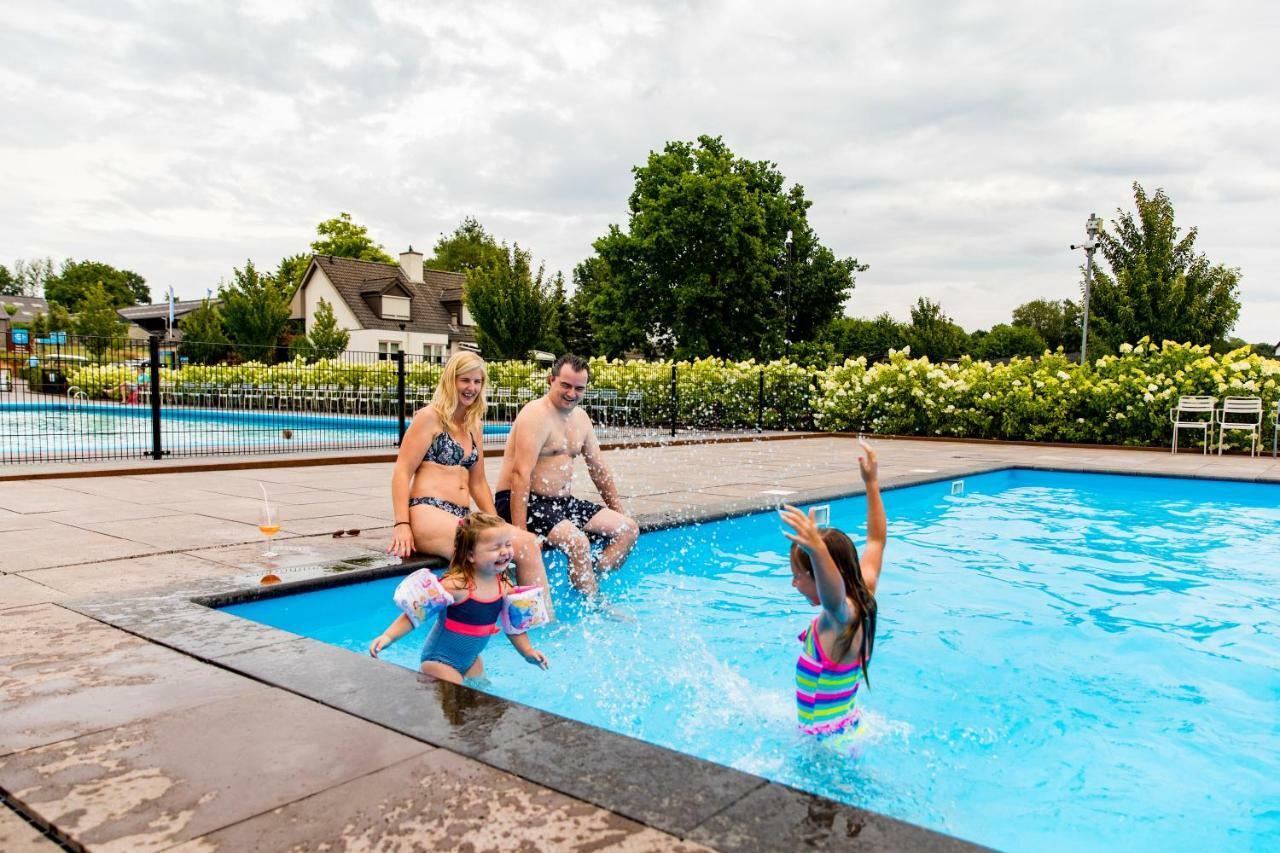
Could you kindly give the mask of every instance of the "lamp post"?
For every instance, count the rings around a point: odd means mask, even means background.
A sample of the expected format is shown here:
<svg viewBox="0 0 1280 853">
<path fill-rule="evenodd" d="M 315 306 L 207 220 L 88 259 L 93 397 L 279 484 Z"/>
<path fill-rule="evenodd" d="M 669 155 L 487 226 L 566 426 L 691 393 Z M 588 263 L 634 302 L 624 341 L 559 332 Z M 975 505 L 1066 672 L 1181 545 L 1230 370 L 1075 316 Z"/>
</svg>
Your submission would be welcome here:
<svg viewBox="0 0 1280 853">
<path fill-rule="evenodd" d="M 791 283 L 794 249 L 793 231 L 789 229 L 786 234 L 785 243 L 787 258 L 784 299 L 784 352 L 785 358 L 789 359 L 790 350 L 791 314 Z"/>
<path fill-rule="evenodd" d="M 1092 212 L 1086 222 L 1086 240 L 1079 244 L 1071 244 L 1070 249 L 1084 249 L 1086 254 L 1086 263 L 1083 294 L 1082 323 L 1081 363 L 1082 367 L 1087 365 L 1087 345 L 1090 293 L 1091 289 L 1094 253 L 1097 247 L 1098 237 L 1103 228 L 1103 220 Z"/>
</svg>

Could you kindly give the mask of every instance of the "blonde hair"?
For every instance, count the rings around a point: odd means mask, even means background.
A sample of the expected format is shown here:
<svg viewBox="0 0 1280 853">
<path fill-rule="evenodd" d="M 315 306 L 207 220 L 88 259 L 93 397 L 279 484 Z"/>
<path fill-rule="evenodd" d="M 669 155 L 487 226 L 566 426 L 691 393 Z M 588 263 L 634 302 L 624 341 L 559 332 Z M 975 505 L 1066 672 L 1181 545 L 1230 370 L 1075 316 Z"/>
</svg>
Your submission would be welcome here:
<svg viewBox="0 0 1280 853">
<path fill-rule="evenodd" d="M 480 393 L 464 414 L 464 429 L 473 436 L 481 430 L 487 407 L 486 391 L 487 387 L 487 372 L 484 360 L 477 354 L 464 350 L 453 355 L 444 367 L 431 400 L 429 406 L 439 417 L 443 428 L 447 430 L 459 401 L 457 386 L 457 376 L 479 370 L 482 374 L 482 384 Z"/>
<path fill-rule="evenodd" d="M 446 575 L 460 574 L 470 583 L 474 578 L 474 566 L 471 560 L 472 553 L 480 536 L 483 532 L 505 526 L 506 522 L 498 516 L 475 510 L 459 520 L 454 539 L 454 549 Z"/>
</svg>

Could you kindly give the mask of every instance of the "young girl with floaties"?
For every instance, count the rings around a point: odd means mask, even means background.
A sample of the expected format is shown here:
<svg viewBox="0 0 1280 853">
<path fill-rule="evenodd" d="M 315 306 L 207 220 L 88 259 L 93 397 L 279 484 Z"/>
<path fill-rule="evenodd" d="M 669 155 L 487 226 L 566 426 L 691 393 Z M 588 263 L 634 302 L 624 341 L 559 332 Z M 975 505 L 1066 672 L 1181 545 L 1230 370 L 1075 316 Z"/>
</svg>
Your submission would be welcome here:
<svg viewBox="0 0 1280 853">
<path fill-rule="evenodd" d="M 426 610 L 442 610 L 423 648 L 420 659 L 422 672 L 435 678 L 455 683 L 482 675 L 485 670 L 480 655 L 492 635 L 499 632 L 498 622 L 503 613 L 504 598 L 516 590 L 505 579 L 513 561 L 512 528 L 497 516 L 481 512 L 472 512 L 458 522 L 450 565 L 443 578 L 438 579 L 427 569 L 409 576 L 397 591 L 397 601 L 404 611 L 369 647 L 369 654 L 376 658 L 381 650 L 412 630 L 423 620 Z M 525 660 L 544 669 L 549 665 L 548 658 L 532 646 L 527 634 L 508 628 L 508 639 Z M 403 602 L 401 590 L 408 584 L 420 585 L 413 602 Z"/>
<path fill-rule="evenodd" d="M 860 556 L 849 536 L 835 528 L 819 528 L 813 517 L 788 504 L 779 513 L 794 532 L 783 534 L 793 542 L 790 553 L 793 586 L 813 605 L 823 609 L 799 637 L 804 646 L 795 665 L 796 697 L 800 727 L 804 732 L 845 744 L 856 736 L 860 722 L 857 700 L 861 685 L 869 682 L 868 669 L 874 646 L 877 609 L 875 595 L 887 533 L 886 518 L 878 484 L 878 465 L 875 452 L 866 442 L 860 441 L 863 455 L 858 458 L 867 500 L 867 541 Z"/>
</svg>

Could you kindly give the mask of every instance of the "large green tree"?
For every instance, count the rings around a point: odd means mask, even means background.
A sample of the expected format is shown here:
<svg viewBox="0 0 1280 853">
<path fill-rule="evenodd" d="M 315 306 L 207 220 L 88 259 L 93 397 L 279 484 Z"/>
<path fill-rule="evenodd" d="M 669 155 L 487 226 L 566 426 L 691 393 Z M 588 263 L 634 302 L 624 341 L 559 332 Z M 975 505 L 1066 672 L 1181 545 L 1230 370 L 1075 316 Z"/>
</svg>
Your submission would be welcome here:
<svg viewBox="0 0 1280 853">
<path fill-rule="evenodd" d="M 23 295 L 21 291 L 21 284 L 17 278 L 13 275 L 7 267 L 0 265 L 0 296 L 6 296 Z"/>
<path fill-rule="evenodd" d="M 1036 299 L 1019 306 L 1012 311 L 1012 326 L 1032 329 L 1038 333 L 1050 350 L 1055 350 L 1060 346 L 1069 352 L 1079 348 L 1081 333 L 1081 311 L 1079 303 L 1071 300 L 1056 300 Z"/>
<path fill-rule="evenodd" d="M 221 362 L 231 350 L 231 342 L 226 334 L 221 313 L 215 303 L 205 298 L 200 307 L 177 320 L 182 334 L 182 340 L 178 347 L 180 355 L 185 356 L 194 364 L 215 364 Z"/>
<path fill-rule="evenodd" d="M 1090 331 L 1110 348 L 1148 336 L 1155 342 L 1166 340 L 1204 344 L 1223 340 L 1238 320 L 1240 305 L 1237 296 L 1241 274 L 1238 269 L 1210 263 L 1204 254 L 1194 251 L 1198 228 L 1192 227 L 1183 235 L 1174 222 L 1174 205 L 1161 188 L 1151 197 L 1137 181 L 1133 185 L 1135 212 L 1118 209 L 1113 232 L 1105 231 L 1099 235 L 1099 249 L 1111 272 L 1095 266 L 1090 305 Z"/>
<path fill-rule="evenodd" d="M 785 178 L 773 162 L 746 160 L 735 156 L 719 137 L 700 136 L 696 142 L 672 141 L 634 170 L 635 184 L 629 200 L 629 221 L 626 231 L 615 225 L 594 244 L 619 291 L 621 315 L 595 314 L 597 332 L 605 338 L 608 325 L 622 327 L 616 337 L 627 338 L 631 329 L 641 329 L 645 344 L 683 356 L 713 355 L 741 357 L 780 352 L 784 340 L 807 340 L 837 315 L 854 285 L 854 273 L 864 268 L 853 258 L 838 258 L 821 244 L 807 222 L 808 201 L 801 186 L 784 187 Z M 794 232 L 794 249 L 788 254 L 785 242 L 788 231 Z"/>
<path fill-rule="evenodd" d="M 394 259 L 378 244 L 369 236 L 367 228 L 353 221 L 349 213 L 343 212 L 339 216 L 319 223 L 316 230 L 319 238 L 311 243 L 313 253 L 393 264 Z"/>
<path fill-rule="evenodd" d="M 488 262 L 506 253 L 504 249 L 473 216 L 466 216 L 452 234 L 440 236 L 434 247 L 434 256 L 424 261 L 424 267 L 443 271 L 464 272 L 481 268 Z"/>
<path fill-rule="evenodd" d="M 311 328 L 306 335 L 307 347 L 315 358 L 334 359 L 345 351 L 351 338 L 349 332 L 338 327 L 332 304 L 321 298 L 316 307 Z"/>
<path fill-rule="evenodd" d="M 865 357 L 870 363 L 885 359 L 890 349 L 902 349 L 907 344 L 904 326 L 896 321 L 886 312 L 871 319 L 837 316 L 820 334 L 819 339 L 832 345 L 835 354 L 843 358 Z"/>
<path fill-rule="evenodd" d="M 642 313 L 628 310 L 625 305 L 623 292 L 605 260 L 596 255 L 581 262 L 573 270 L 574 293 L 570 300 L 566 345 L 570 352 L 620 357 L 633 349 L 652 354 L 652 348 L 646 334 Z"/>
<path fill-rule="evenodd" d="M 243 269 L 235 268 L 233 281 L 219 288 L 220 310 L 227 335 L 242 359 L 270 363 L 274 361 L 274 351 L 278 340 L 288 323 L 290 297 L 272 275 L 259 274 L 250 259 Z"/>
<path fill-rule="evenodd" d="M 282 258 L 274 275 L 277 282 L 283 290 L 291 297 L 297 290 L 301 283 L 302 278 L 310 264 L 311 254 L 297 254 Z"/>
<path fill-rule="evenodd" d="M 525 358 L 528 352 L 542 344 L 553 314 L 552 298 L 542 266 L 534 274 L 529 253 L 516 245 L 510 248 L 503 246 L 501 255 L 488 260 L 479 268 L 468 272 L 464 295 L 466 305 L 475 321 L 478 343 L 487 357 L 502 359 Z"/>
<path fill-rule="evenodd" d="M 968 349 L 970 344 L 970 336 L 944 313 L 939 303 L 921 297 L 911 309 L 911 323 L 903 330 L 913 356 L 925 356 L 935 362 L 958 357 Z"/>
<path fill-rule="evenodd" d="M 128 325 L 117 313 L 117 307 L 112 296 L 101 283 L 95 282 L 88 287 L 80 302 L 79 311 L 74 320 L 73 331 L 81 337 L 81 343 L 96 359 L 100 359 L 108 349 L 123 340 Z"/>
<path fill-rule="evenodd" d="M 78 313 L 91 287 L 95 284 L 101 284 L 107 296 L 116 308 L 150 302 L 150 292 L 142 276 L 130 270 L 121 270 L 105 263 L 94 261 L 78 261 L 68 258 L 62 265 L 57 274 L 44 280 L 44 293 L 47 300 L 61 304 L 72 313 Z"/>
<path fill-rule="evenodd" d="M 0 295 L 38 296 L 43 293 L 46 282 L 54 276 L 53 263 L 51 258 L 31 260 L 17 259 L 12 265 L 12 270 L 0 266 Z"/>
<path fill-rule="evenodd" d="M 1010 358 L 1016 356 L 1042 356 L 1047 348 L 1045 340 L 1036 330 L 1028 326 L 999 324 L 979 337 L 975 334 L 976 339 L 970 349 L 971 353 L 979 358 L 988 359 Z"/>
</svg>

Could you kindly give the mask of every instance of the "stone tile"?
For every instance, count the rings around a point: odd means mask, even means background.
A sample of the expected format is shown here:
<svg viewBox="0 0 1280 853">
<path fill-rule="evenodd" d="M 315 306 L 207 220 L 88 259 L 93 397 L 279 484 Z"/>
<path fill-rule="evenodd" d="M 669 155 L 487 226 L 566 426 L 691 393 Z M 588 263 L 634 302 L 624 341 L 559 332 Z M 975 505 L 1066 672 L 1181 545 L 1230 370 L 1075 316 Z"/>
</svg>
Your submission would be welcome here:
<svg viewBox="0 0 1280 853">
<path fill-rule="evenodd" d="M 164 587 L 211 577 L 223 577 L 240 574 L 242 570 L 184 553 L 168 553 L 135 558 L 33 570 L 23 576 L 61 592 L 78 597 L 100 595 L 105 588 L 109 588 L 113 595 L 140 590 Z"/>
<path fill-rule="evenodd" d="M 242 523 L 212 518 L 202 515 L 182 513 L 158 518 L 116 522 L 104 526 L 115 536 L 151 546 L 151 549 L 174 550 L 207 547 L 211 545 L 249 542 L 260 537 L 255 517 L 251 522 Z M 91 525 L 96 528 L 105 525 Z"/>
<path fill-rule="evenodd" d="M 357 514 L 344 514 L 303 518 L 291 518 L 288 510 L 283 510 L 282 529 L 289 533 L 311 536 L 333 532 L 339 530 L 357 529 L 361 531 L 361 538 L 369 537 L 381 542 L 384 549 L 391 537 L 392 518 L 389 511 L 386 516 L 373 516 Z"/>
<path fill-rule="evenodd" d="M 363 529 L 356 527 L 362 531 L 360 536 L 335 538 L 330 535 L 286 537 L 282 534 L 273 540 L 273 550 L 279 554 L 274 558 L 263 558 L 264 542 L 260 534 L 250 543 L 214 548 L 203 548 L 186 552 L 193 556 L 231 566 L 250 572 L 265 568 L 280 569 L 329 563 L 376 554 L 384 554 L 388 536 L 365 534 Z M 348 528 L 342 525 L 325 523 L 322 528 L 325 533 Z"/>
<path fill-rule="evenodd" d="M 171 599 L 161 598 L 154 602 L 119 601 L 111 602 L 78 601 L 68 605 L 77 611 L 147 637 L 148 639 L 199 660 L 212 661 L 220 657 L 298 639 L 294 634 L 217 610 L 188 602 L 183 606 L 175 607 Z"/>
<path fill-rule="evenodd" d="M 64 592 L 18 575 L 0 575 L 0 609 L 12 608 L 57 601 L 66 597 Z"/>
<path fill-rule="evenodd" d="M 110 525 L 116 522 L 155 518 L 178 514 L 177 510 L 158 502 L 153 505 L 149 505 L 104 499 L 99 506 L 74 510 L 45 513 L 38 517 L 74 526 L 92 529 L 109 534 L 111 530 Z"/>
<path fill-rule="evenodd" d="M 49 839 L 40 831 L 10 809 L 0 805 L 0 849 L 8 853 L 60 853 L 61 847 Z"/>
<path fill-rule="evenodd" d="M 57 524 L 37 531 L 16 531 L 0 533 L 0 552 L 3 556 L 3 568 L 5 572 L 14 573 L 32 569 L 97 561 L 115 558 L 141 555 L 155 550 L 154 546 L 92 531 Z"/>
<path fill-rule="evenodd" d="M 97 496 L 78 492 L 42 481 L 16 482 L 5 482 L 0 490 L 0 508 L 24 514 L 50 512 L 94 507 L 100 505 L 101 499 Z"/>
<path fill-rule="evenodd" d="M 22 750 L 161 713 L 242 694 L 252 683 L 51 604 L 6 610 L 0 625 L 0 754 Z"/>
<path fill-rule="evenodd" d="M 478 755 L 481 761 L 671 833 L 685 837 L 692 829 L 764 783 L 762 779 L 634 739 L 566 720 Z"/>
<path fill-rule="evenodd" d="M 280 691 L 257 686 L 253 691 L 229 699 L 180 710 L 0 758 L 0 783 L 43 819 L 52 822 L 81 845 L 103 851 L 155 850 L 203 835 L 417 756 L 431 749 L 418 742 Z"/>
<path fill-rule="evenodd" d="M 0 532 L 35 531 L 46 529 L 57 528 L 51 513 L 41 513 L 25 514 L 4 509 L 0 514 Z"/>
<path fill-rule="evenodd" d="M 958 839 L 886 817 L 775 784 L 758 788 L 700 825 L 686 836 L 692 841 L 704 843 L 716 849 L 733 853 L 751 853 L 777 850 L 782 838 L 791 849 L 858 851 L 920 851 L 924 853 L 959 853 L 983 849 Z"/>
<path fill-rule="evenodd" d="M 456 755 L 437 750 L 183 844 L 174 851 L 307 850 L 327 849 L 342 850 L 515 850 L 523 843 L 529 849 L 565 851 L 632 850 L 670 851 L 677 853 L 706 850 L 613 814 Z"/>
</svg>

